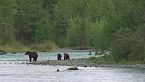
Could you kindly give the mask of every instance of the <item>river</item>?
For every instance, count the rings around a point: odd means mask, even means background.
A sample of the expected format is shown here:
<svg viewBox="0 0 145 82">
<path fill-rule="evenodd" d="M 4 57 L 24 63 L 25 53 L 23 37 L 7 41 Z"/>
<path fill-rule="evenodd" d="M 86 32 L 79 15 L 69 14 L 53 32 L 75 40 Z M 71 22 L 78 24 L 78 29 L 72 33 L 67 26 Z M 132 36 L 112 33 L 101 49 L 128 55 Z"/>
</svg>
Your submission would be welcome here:
<svg viewBox="0 0 145 82">
<path fill-rule="evenodd" d="M 15 54 L 7 53 L 9 54 L 1 55 L 0 56 L 0 82 L 145 82 L 145 69 L 131 68 L 124 68 L 106 67 L 79 67 L 78 66 L 79 70 L 66 70 L 66 69 L 71 66 L 59 66 L 41 65 L 30 65 L 32 64 L 27 65 L 26 62 L 28 62 L 28 57 L 23 54 L 25 53 L 19 53 Z M 56 53 L 58 53 L 58 52 L 40 52 L 39 55 L 39 60 L 45 60 L 50 59 L 55 60 L 56 58 Z M 87 52 L 70 52 L 71 59 L 72 58 L 89 57 Z M 58 72 L 55 70 L 59 69 L 60 71 Z M 59 53 L 63 53 L 64 52 L 60 52 Z"/>
</svg>

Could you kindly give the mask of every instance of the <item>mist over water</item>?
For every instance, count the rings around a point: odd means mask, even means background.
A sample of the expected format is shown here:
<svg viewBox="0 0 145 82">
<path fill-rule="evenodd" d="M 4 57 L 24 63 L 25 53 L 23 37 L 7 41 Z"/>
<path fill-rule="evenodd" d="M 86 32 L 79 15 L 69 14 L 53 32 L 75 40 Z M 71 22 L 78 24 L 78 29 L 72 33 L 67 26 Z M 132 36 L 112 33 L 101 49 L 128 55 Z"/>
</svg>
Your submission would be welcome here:
<svg viewBox="0 0 145 82">
<path fill-rule="evenodd" d="M 41 65 L 27 65 L 26 62 L 28 62 L 28 57 L 24 55 L 24 53 L 13 54 L 10 53 L 3 55 L 0 55 L 0 82 L 145 82 L 145 69 L 129 68 L 123 68 L 105 67 L 79 67 L 78 66 L 79 70 L 66 70 L 66 69 L 71 66 L 59 66 Z M 56 52 L 40 52 L 38 61 L 41 60 L 48 60 L 46 59 L 56 60 Z M 70 53 L 72 58 L 89 57 L 88 53 L 84 52 L 72 52 Z M 59 69 L 60 71 L 58 72 L 55 70 Z M 62 53 L 61 51 L 60 53 Z"/>
</svg>

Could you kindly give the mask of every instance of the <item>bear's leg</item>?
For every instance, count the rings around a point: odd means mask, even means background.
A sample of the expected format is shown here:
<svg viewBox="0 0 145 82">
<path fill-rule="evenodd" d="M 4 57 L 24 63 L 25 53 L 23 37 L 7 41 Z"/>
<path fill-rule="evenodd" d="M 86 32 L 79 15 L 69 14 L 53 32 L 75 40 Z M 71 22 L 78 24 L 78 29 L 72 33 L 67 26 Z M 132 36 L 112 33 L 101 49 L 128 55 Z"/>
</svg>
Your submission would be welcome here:
<svg viewBox="0 0 145 82">
<path fill-rule="evenodd" d="M 37 57 L 36 57 L 32 59 L 34 60 L 32 61 L 37 61 Z"/>
<path fill-rule="evenodd" d="M 29 57 L 29 61 L 31 62 L 31 57 Z"/>
</svg>

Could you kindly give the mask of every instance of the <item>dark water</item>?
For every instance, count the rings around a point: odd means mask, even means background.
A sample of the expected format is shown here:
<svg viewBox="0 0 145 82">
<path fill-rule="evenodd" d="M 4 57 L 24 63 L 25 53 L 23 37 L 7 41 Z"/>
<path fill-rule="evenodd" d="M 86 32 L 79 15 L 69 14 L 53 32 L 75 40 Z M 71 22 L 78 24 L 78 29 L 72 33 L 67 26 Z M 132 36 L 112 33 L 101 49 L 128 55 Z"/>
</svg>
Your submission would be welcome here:
<svg viewBox="0 0 145 82">
<path fill-rule="evenodd" d="M 81 67 L 77 67 L 80 69 L 78 70 L 71 71 L 69 70 L 65 70 L 70 66 L 58 66 L 40 65 L 28 65 L 24 63 L 29 61 L 27 61 L 28 57 L 23 54 L 25 53 L 12 54 L 8 53 L 10 54 L 2 55 L 0 57 L 0 82 L 145 82 L 145 69 L 129 68 L 124 68 L 106 67 L 85 67 L 87 68 Z M 39 60 L 52 59 L 56 59 L 56 52 L 40 52 L 39 59 Z M 70 53 L 72 58 L 88 57 L 88 53 L 84 52 L 72 52 Z M 57 72 L 56 73 L 56 69 L 58 69 L 61 71 Z"/>
</svg>

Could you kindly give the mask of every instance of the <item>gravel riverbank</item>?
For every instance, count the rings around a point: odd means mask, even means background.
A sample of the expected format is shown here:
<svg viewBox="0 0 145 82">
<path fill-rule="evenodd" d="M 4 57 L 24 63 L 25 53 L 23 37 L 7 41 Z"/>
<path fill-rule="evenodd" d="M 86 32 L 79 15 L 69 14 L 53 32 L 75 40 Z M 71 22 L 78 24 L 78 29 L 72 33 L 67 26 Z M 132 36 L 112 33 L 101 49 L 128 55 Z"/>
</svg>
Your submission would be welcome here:
<svg viewBox="0 0 145 82">
<path fill-rule="evenodd" d="M 39 61 L 35 63 L 26 63 L 29 64 L 44 65 L 50 65 L 57 66 L 55 65 L 68 66 L 74 66 L 89 67 L 112 67 L 127 68 L 141 68 L 145 69 L 145 64 L 103 64 L 90 61 L 88 58 L 81 58 L 79 59 L 64 60 L 59 60 L 61 61 L 53 60 L 43 61 Z"/>
</svg>

